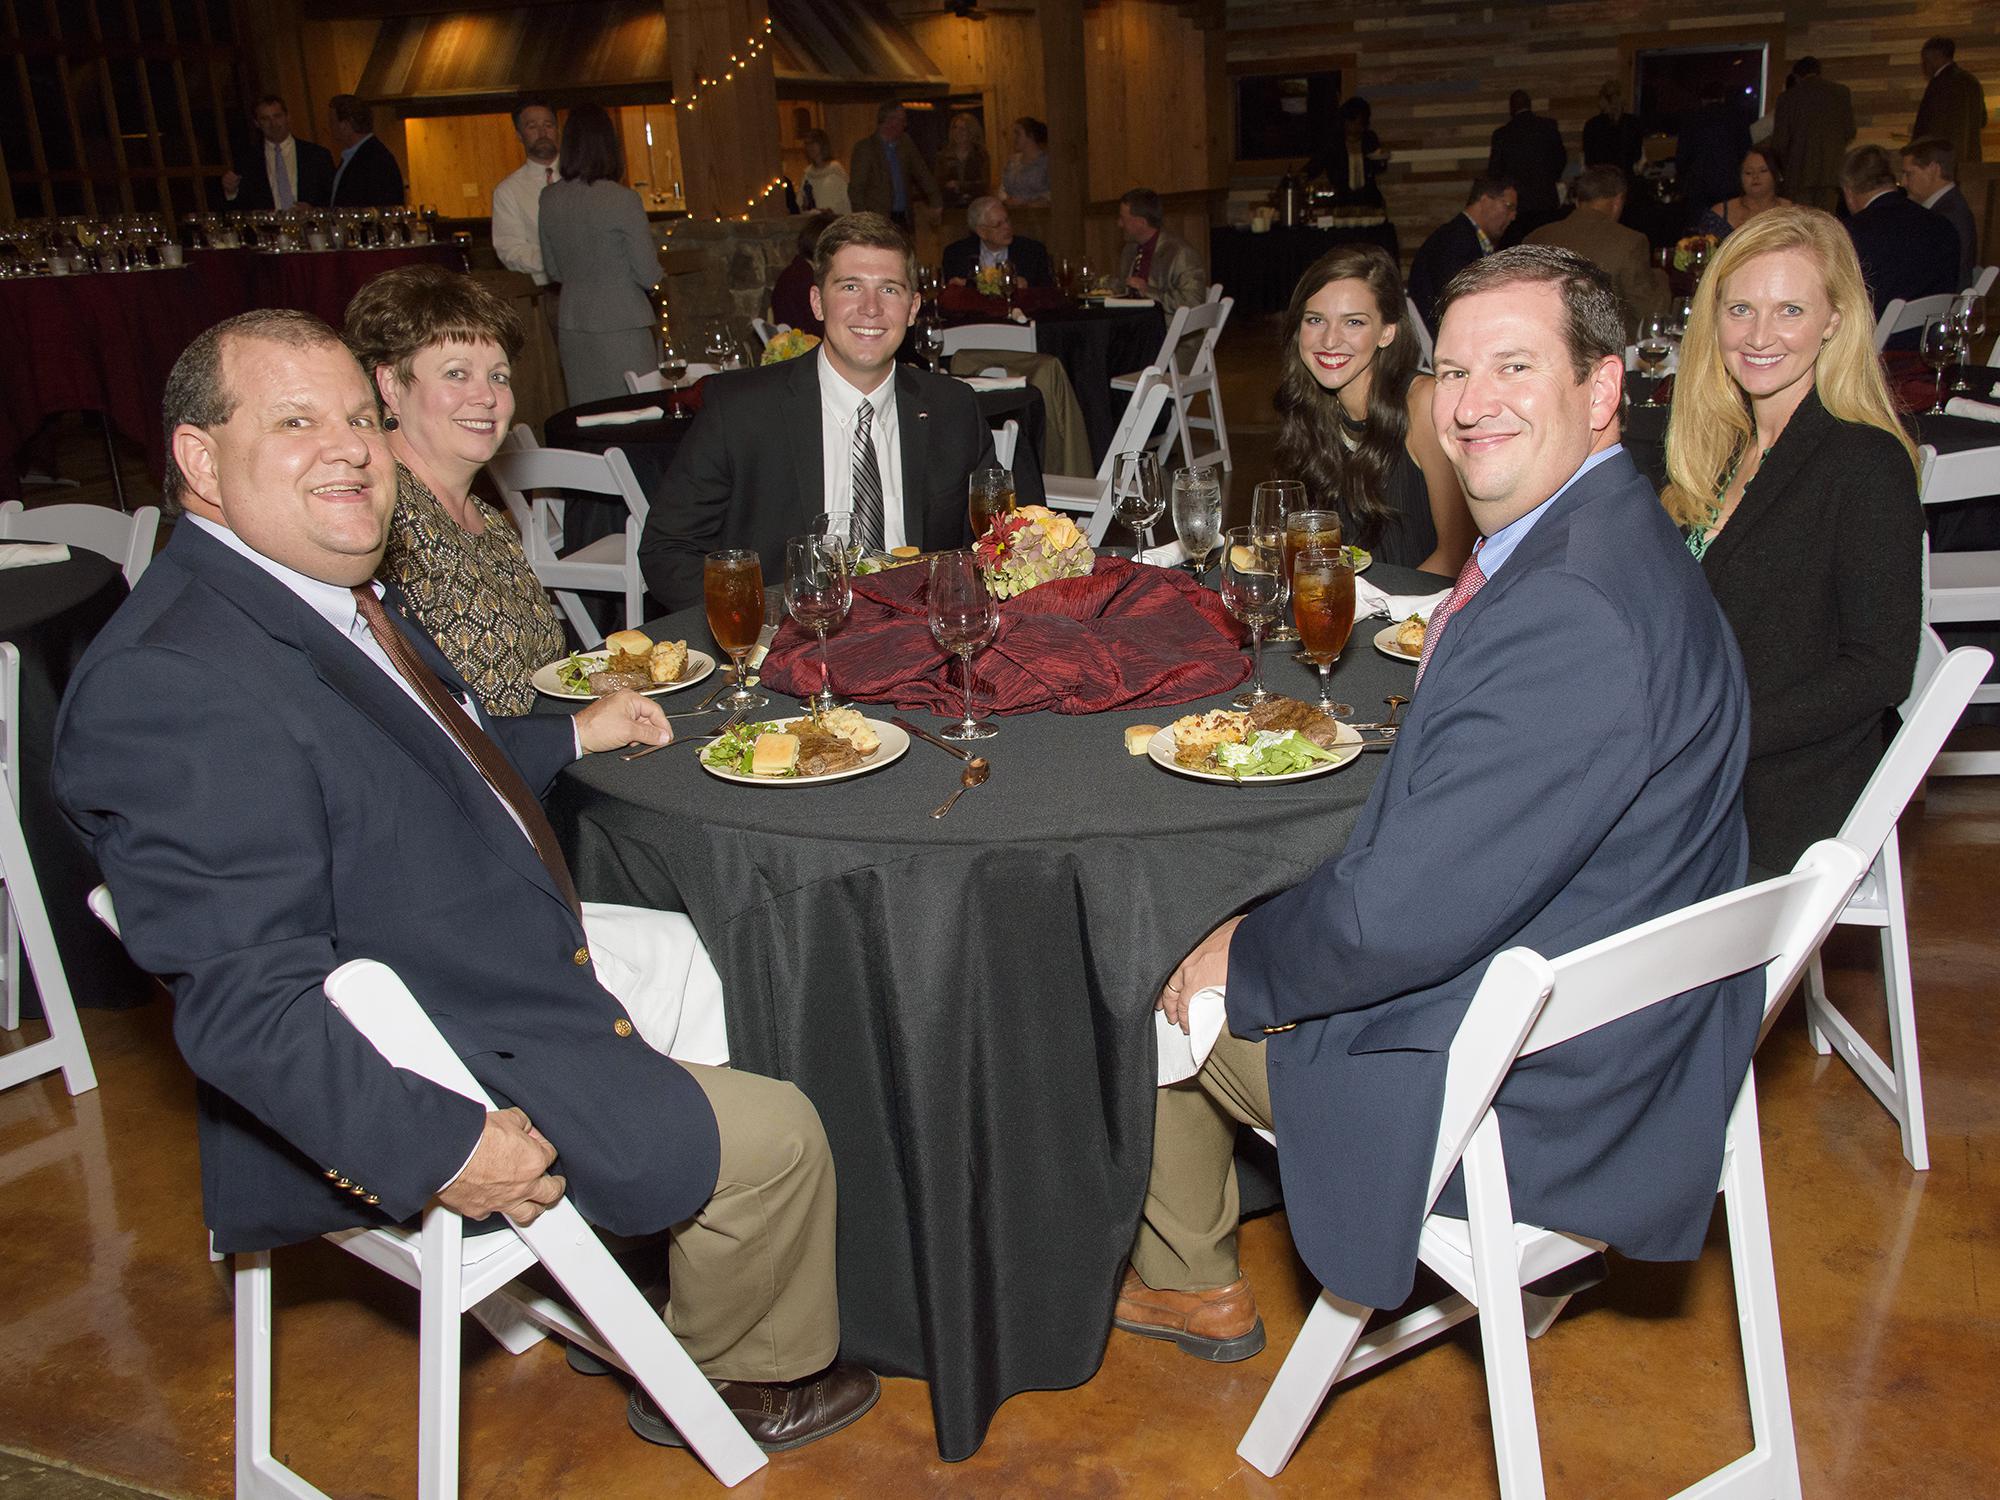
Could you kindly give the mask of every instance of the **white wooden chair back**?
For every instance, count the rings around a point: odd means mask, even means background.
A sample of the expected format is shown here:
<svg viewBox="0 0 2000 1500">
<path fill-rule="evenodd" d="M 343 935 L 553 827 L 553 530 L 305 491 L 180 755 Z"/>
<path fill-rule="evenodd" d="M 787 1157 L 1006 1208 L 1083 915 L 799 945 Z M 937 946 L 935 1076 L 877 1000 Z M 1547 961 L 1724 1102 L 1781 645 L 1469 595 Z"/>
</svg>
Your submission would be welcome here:
<svg viewBox="0 0 2000 1500">
<path fill-rule="evenodd" d="M 1984 299 L 1991 291 L 1997 278 L 2000 278 L 2000 266 L 1988 265 L 1975 268 L 1971 279 L 1961 294 L 1969 294 L 1977 298 Z"/>
<path fill-rule="evenodd" d="M 1891 338 L 1902 332 L 1921 329 L 1928 320 L 1950 313 L 1956 294 L 1944 293 L 1916 299 L 1891 299 L 1885 306 L 1874 329 L 1874 347 L 1880 353 Z"/>
<path fill-rule="evenodd" d="M 1101 543 L 1112 516 L 1113 471 L 1116 454 L 1146 446 L 1171 393 L 1165 375 L 1154 366 L 1141 371 L 1094 478 L 1085 479 L 1053 474 L 1044 474 L 1045 494 L 1049 507 L 1087 515 L 1086 536 L 1093 548 Z"/>
<path fill-rule="evenodd" d="M 0 641 L 0 792 L 18 813 L 20 803 L 19 772 L 19 649 L 11 642 Z M 6 894 L 5 872 L 0 870 L 0 1029 L 15 1030 L 20 1023 L 21 981 L 21 952 L 17 927 Z"/>
<path fill-rule="evenodd" d="M 1872 860 L 1895 829 L 1897 821 L 1992 664 L 1992 654 L 1981 648 L 1966 646 L 1951 651 L 1938 661 L 1922 686 L 1901 706 L 1902 724 L 1837 835 Z M 1927 627 L 1921 633 L 1933 647 L 1942 645 Z M 1920 672 L 1927 649 L 1920 647 Z"/>
<path fill-rule="evenodd" d="M 601 454 L 549 448 L 501 449 L 486 467 L 519 531 L 529 563 L 539 581 L 552 592 L 581 639 L 593 647 L 602 637 L 577 596 L 577 591 L 620 593 L 624 598 L 626 628 L 636 627 L 644 617 L 644 582 L 638 562 L 638 544 L 650 507 L 622 450 L 614 447 Z M 562 550 L 565 491 L 622 499 L 627 513 L 624 529 L 565 554 Z"/>
<path fill-rule="evenodd" d="M 129 515 L 105 506 L 83 503 L 46 505 L 28 511 L 19 500 L 0 503 L 0 540 L 67 544 L 81 547 L 109 558 L 122 568 L 128 588 L 135 586 L 152 560 L 161 511 L 158 506 L 143 506 Z"/>
<path fill-rule="evenodd" d="M 1928 443 L 1918 449 L 1920 502 L 1928 506 L 2000 494 L 2000 433 L 1996 433 L 1996 443 L 1992 446 L 1942 453 Z"/>
<path fill-rule="evenodd" d="M 1018 420 L 1010 418 L 994 431 L 993 438 L 996 462 L 1002 468 L 1012 471 L 1018 443 L 1020 424 Z"/>
<path fill-rule="evenodd" d="M 1212 284 L 1208 301 L 1175 310 L 1153 366 L 1165 372 L 1175 419 L 1153 448 L 1163 465 L 1178 442 L 1186 466 L 1213 464 L 1229 470 L 1233 465 L 1215 362 L 1215 347 L 1233 309 L 1233 299 L 1220 294 L 1220 284 Z M 1210 452 L 1197 451 L 1193 435 L 1197 432 L 1212 434 L 1216 442 Z M 1131 389 L 1132 379 L 1123 376 L 1113 384 L 1120 389 Z M 1196 400 L 1205 399 L 1206 409 L 1197 409 Z"/>
<path fill-rule="evenodd" d="M 942 354 L 948 357 L 964 349 L 1037 352 L 1034 323 L 1020 324 L 1006 321 L 960 325 L 943 330 Z"/>
<path fill-rule="evenodd" d="M 664 378 L 657 369 L 644 371 L 624 371 L 624 380 L 628 393 L 633 394 L 665 390 Z"/>
</svg>

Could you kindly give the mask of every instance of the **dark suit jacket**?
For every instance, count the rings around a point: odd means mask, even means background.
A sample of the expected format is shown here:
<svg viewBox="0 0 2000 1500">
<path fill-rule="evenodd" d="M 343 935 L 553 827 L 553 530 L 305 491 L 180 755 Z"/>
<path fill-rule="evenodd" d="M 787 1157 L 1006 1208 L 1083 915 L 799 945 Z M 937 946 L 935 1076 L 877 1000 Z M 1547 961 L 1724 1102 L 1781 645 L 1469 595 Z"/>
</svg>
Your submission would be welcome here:
<svg viewBox="0 0 2000 1500">
<path fill-rule="evenodd" d="M 372 134 L 362 140 L 343 172 L 335 158 L 336 182 L 328 206 L 348 208 L 402 206 L 405 200 L 405 186 L 399 165 L 390 149 Z"/>
<path fill-rule="evenodd" d="M 1941 216 L 1951 223 L 1959 241 L 1959 277 L 1954 290 L 1961 290 L 1969 285 L 1978 264 L 1978 229 L 1966 198 L 1955 182 L 1930 207 L 1930 211 Z"/>
<path fill-rule="evenodd" d="M 1016 234 L 1009 247 L 1008 257 L 1017 275 L 1030 285 L 1040 287 L 1054 286 L 1054 276 L 1048 251 L 1040 241 Z M 944 246 L 941 263 L 944 279 L 961 278 L 970 283 L 977 271 L 980 242 L 976 234 L 969 234 Z"/>
<path fill-rule="evenodd" d="M 1642 128 L 1636 115 L 1625 112 L 1614 118 L 1600 111 L 1585 122 L 1582 131 L 1582 158 L 1585 166 L 1614 165 L 1630 175 L 1643 150 Z"/>
<path fill-rule="evenodd" d="M 703 410 L 683 440 L 642 534 L 639 559 L 650 591 L 669 611 L 701 603 L 703 559 L 710 550 L 741 548 L 758 551 L 767 584 L 782 581 L 786 540 L 808 533 L 824 506 L 820 360 L 816 354 L 759 369 L 712 378 L 703 388 Z M 970 546 L 966 483 L 973 470 L 995 464 L 991 432 L 968 385 L 899 363 L 895 373 L 905 533 L 910 544 L 929 550 Z M 1016 492 L 1021 504 L 1042 503 L 1042 482 L 1024 446 L 1016 454 Z"/>
<path fill-rule="evenodd" d="M 1478 229 L 1461 211 L 1427 237 L 1413 259 L 1408 286 L 1408 297 L 1434 339 L 1437 332 L 1435 305 L 1446 284 L 1461 270 L 1483 256 Z"/>
<path fill-rule="evenodd" d="M 1525 217 L 1546 217 L 1560 206 L 1557 188 L 1567 164 L 1567 154 L 1559 125 L 1553 120 L 1525 110 L 1492 132 L 1487 172 L 1511 178 L 1518 190 L 1520 214 Z"/>
<path fill-rule="evenodd" d="M 1960 168 L 1983 161 L 1981 136 L 1988 118 L 1983 87 L 1978 79 L 1954 62 L 1939 70 L 1928 82 L 1911 129 L 1911 138 L 1936 137 L 1953 145 Z"/>
<path fill-rule="evenodd" d="M 1491 956 L 1518 944 L 1552 957 L 1741 884 L 1746 866 L 1740 787 L 1749 724 L 1742 667 L 1722 615 L 1653 490 L 1624 454 L 1615 454 L 1561 495 L 1497 572 L 1442 631 L 1395 746 L 1344 850 L 1243 920 L 1232 941 L 1226 1000 L 1231 1031 L 1256 1040 L 1266 1027 L 1297 1025 L 1267 1038 L 1270 1090 L 1291 1231 L 1304 1260 L 1327 1289 L 1370 1307 L 1395 1307 L 1410 1290 L 1450 1045 Z M 1516 1219 L 1603 1239 L 1639 1259 L 1698 1255 L 1713 1210 L 1725 1124 L 1754 1046 L 1764 997 L 1760 973 L 1689 993 L 1519 1062 L 1497 1096 Z M 1438 1201 L 1442 1212 L 1464 1212 L 1456 1181 Z"/>
<path fill-rule="evenodd" d="M 261 134 L 253 133 L 247 142 L 240 142 L 234 158 L 234 169 L 242 179 L 236 198 L 224 200 L 226 209 L 233 211 L 269 211 L 276 207 L 265 163 L 265 142 Z M 294 136 L 297 178 L 294 194 L 298 203 L 322 207 L 329 203 L 334 172 L 333 158 L 327 148 Z"/>
<path fill-rule="evenodd" d="M 1887 745 L 1883 715 L 1909 695 L 1919 636 L 1923 521 L 1913 466 L 1903 445 L 1878 428 L 1836 420 L 1813 391 L 1807 395 L 1701 563 L 1741 649 L 1751 694 L 1750 758 L 1743 782 L 1752 862 L 1770 871 L 1789 870 L 1811 842 L 1836 835 Z"/>
<path fill-rule="evenodd" d="M 872 133 L 853 144 L 848 161 L 850 202 L 854 211 L 872 211 L 887 215 L 893 212 L 893 179 L 886 149 L 878 133 Z M 943 196 L 927 162 L 914 140 L 907 133 L 897 141 L 896 153 L 904 175 L 906 201 L 911 208 L 921 199 L 938 206 Z"/>
<path fill-rule="evenodd" d="M 1850 89 L 1818 75 L 1808 75 L 1783 92 L 1775 104 L 1771 145 L 1781 159 L 1783 176 L 1782 192 L 1796 202 L 1828 210 L 1836 202 L 1840 167 L 1856 129 Z"/>
<path fill-rule="evenodd" d="M 1948 220 L 1911 201 L 1899 188 L 1881 194 L 1846 221 L 1877 318 L 1892 299 L 1909 300 L 1959 290 L 1959 237 Z M 1919 334 L 1912 329 L 1891 339 L 1889 348 L 1916 348 Z"/>
<path fill-rule="evenodd" d="M 1309 183 L 1323 174 L 1337 197 L 1336 201 L 1345 204 L 1384 205 L 1384 200 L 1376 180 L 1387 165 L 1386 155 L 1376 132 L 1364 131 L 1360 161 L 1360 181 L 1354 181 L 1351 175 L 1352 161 L 1344 131 L 1338 131 L 1301 170 L 1301 177 Z"/>
<path fill-rule="evenodd" d="M 656 1232 L 692 1214 L 712 1193 L 718 1158 L 716 1122 L 686 1070 L 613 1026 L 625 1015 L 582 959 L 583 930 L 527 840 L 456 745 L 402 689 L 277 580 L 185 522 L 78 666 L 58 721 L 53 783 L 62 808 L 91 844 L 117 904 L 127 949 L 173 989 L 175 1038 L 198 1079 L 204 1211 L 220 1251 L 260 1250 L 345 1227 L 407 1220 L 457 1174 L 481 1133 L 479 1107 L 390 1066 L 322 997 L 323 978 L 347 959 L 373 957 L 394 967 L 499 1106 L 519 1105 L 553 1144 L 579 1210 L 615 1233 Z M 486 721 L 531 787 L 544 787 L 574 757 L 570 722 L 557 715 Z M 463 685 L 422 630 L 402 626 L 449 688 Z M 341 1176 L 380 1199 L 378 1208 L 339 1187 Z"/>
</svg>

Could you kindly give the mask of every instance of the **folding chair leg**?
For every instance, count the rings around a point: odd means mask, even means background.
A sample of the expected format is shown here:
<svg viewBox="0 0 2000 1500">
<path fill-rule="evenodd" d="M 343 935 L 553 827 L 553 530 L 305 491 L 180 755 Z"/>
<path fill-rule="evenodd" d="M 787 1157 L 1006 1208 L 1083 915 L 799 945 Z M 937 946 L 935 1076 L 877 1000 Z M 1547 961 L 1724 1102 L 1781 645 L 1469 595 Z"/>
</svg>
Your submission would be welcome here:
<svg viewBox="0 0 2000 1500">
<path fill-rule="evenodd" d="M 1888 921 L 1881 934 L 1880 942 L 1890 1044 L 1904 1154 L 1916 1171 L 1929 1169 L 1925 1112 L 1914 1008 L 1914 994 L 1898 838 L 1892 832 L 1881 853 Z"/>
<path fill-rule="evenodd" d="M 7 903 L 4 883 L 0 883 L 0 954 L 0 985 L 4 985 L 4 1000 L 0 1002 L 0 1029 L 14 1031 L 20 1026 L 21 954 L 11 908 Z M 0 786 L 0 795 L 5 795 L 4 786 Z"/>
<path fill-rule="evenodd" d="M 575 592 L 559 590 L 554 593 L 559 607 L 575 630 L 585 650 L 593 650 L 602 643 L 603 635 L 585 609 L 579 596 Z"/>
<path fill-rule="evenodd" d="M 1540 1339 L 1559 1317 L 1570 1299 L 1568 1294 L 1553 1298 L 1541 1296 L 1524 1290 L 1521 1297 L 1526 1337 L 1530 1339 Z"/>
<path fill-rule="evenodd" d="M 1481 1341 L 1502 1500 L 1536 1500 L 1546 1494 L 1528 1361 L 1515 1232 L 1496 1115 L 1488 1112 L 1463 1158 L 1469 1228 Z"/>
<path fill-rule="evenodd" d="M 435 1204 L 425 1212 L 421 1248 L 418 1500 L 457 1500 L 458 1482 L 463 1267 L 461 1262 L 462 1220 Z"/>
<path fill-rule="evenodd" d="M 270 1449 L 273 1382 L 273 1291 L 269 1252 L 235 1255 L 235 1500 L 327 1500 L 326 1496 L 273 1457 Z"/>
<path fill-rule="evenodd" d="M 1815 950 L 1808 963 L 1804 988 L 1807 1002 L 1806 1014 L 1809 1040 L 1815 1052 L 1823 1056 L 1831 1052 L 1831 1043 L 1817 1017 L 1817 1010 L 1830 1005 L 1826 992 L 1820 951 Z"/>
<path fill-rule="evenodd" d="M 1371 1310 L 1322 1290 L 1236 1450 L 1238 1455 L 1258 1471 L 1274 1479 L 1282 1471 L 1331 1391 L 1363 1330 Z"/>
<path fill-rule="evenodd" d="M 36 978 L 48 1030 L 47 1038 L 13 1050 L 0 1059 L 0 1090 L 60 1069 L 67 1091 L 73 1096 L 96 1088 L 94 1070 L 16 810 L 4 787 L 0 787 L 0 882 L 0 903 L 10 908 L 18 924 L 30 971 Z"/>
<path fill-rule="evenodd" d="M 477 1320 L 507 1352 L 517 1356 L 547 1339 L 547 1331 L 522 1306 L 508 1290 L 504 1289 L 489 1296 L 468 1310 L 470 1316 Z"/>
</svg>

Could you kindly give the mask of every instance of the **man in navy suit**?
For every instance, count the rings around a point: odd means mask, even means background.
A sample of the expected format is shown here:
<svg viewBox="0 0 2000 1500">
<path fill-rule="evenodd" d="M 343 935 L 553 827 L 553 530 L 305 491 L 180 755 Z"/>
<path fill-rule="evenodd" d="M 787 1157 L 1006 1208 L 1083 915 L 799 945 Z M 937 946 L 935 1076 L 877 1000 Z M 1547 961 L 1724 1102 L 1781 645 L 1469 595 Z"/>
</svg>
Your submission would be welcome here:
<svg viewBox="0 0 2000 1500">
<path fill-rule="evenodd" d="M 1224 987 L 1228 1028 L 1196 1079 L 1159 1091 L 1152 1177 L 1116 1324 L 1213 1360 L 1243 1359 L 1263 1346 L 1262 1324 L 1237 1262 L 1232 1143 L 1239 1120 L 1275 1127 L 1291 1230 L 1306 1264 L 1332 1293 L 1369 1307 L 1394 1307 L 1410 1292 L 1449 1047 L 1492 955 L 1518 944 L 1555 956 L 1741 884 L 1747 856 L 1740 792 L 1748 735 L 1747 689 L 1733 637 L 1679 536 L 1618 440 L 1623 321 L 1606 273 L 1564 249 L 1525 245 L 1487 258 L 1455 279 L 1444 295 L 1432 416 L 1484 539 L 1432 624 L 1408 719 L 1346 846 L 1295 887 L 1216 929 L 1177 967 L 1158 1000 L 1169 1019 L 1184 1024 L 1188 998 L 1204 986 Z M 1498 1094 L 1514 1208 L 1520 1220 L 1598 1238 L 1639 1259 L 1698 1255 L 1717 1191 L 1724 1127 L 1761 1021 L 1762 977 L 1752 973 L 1684 995 L 1517 1063 Z M 1455 1181 L 1437 1206 L 1464 1212 Z"/>
<path fill-rule="evenodd" d="M 1959 290 L 1960 241 L 1950 221 L 1910 200 L 1898 187 L 1896 167 L 1887 149 L 1871 143 L 1849 153 L 1841 172 L 1841 189 L 1848 212 L 1847 224 L 1877 318 L 1892 299 L 1911 301 L 1930 296 Z M 1890 338 L 1888 349 L 1916 348 L 1920 332 L 1912 328 Z"/>
<path fill-rule="evenodd" d="M 396 486 L 371 384 L 333 330 L 305 313 L 266 310 L 229 320 L 195 339 L 176 364 L 164 399 L 172 502 L 185 511 L 167 547 L 79 664 L 59 718 L 53 782 L 62 807 L 92 845 L 119 909 L 126 946 L 174 990 L 176 1040 L 198 1080 L 204 1211 L 219 1251 L 258 1251 L 343 1228 L 407 1222 L 433 1198 L 472 1219 L 498 1211 L 526 1223 L 567 1192 L 589 1220 L 622 1235 L 672 1231 L 670 1325 L 761 1444 L 791 1447 L 851 1422 L 876 1399 L 874 1375 L 837 1362 L 832 1163 L 814 1109 L 790 1085 L 721 1067 L 677 1064 L 638 1036 L 628 996 L 696 979 L 707 958 L 687 925 L 671 971 L 637 975 L 600 941 L 605 910 L 581 904 L 535 794 L 580 754 L 670 738 L 658 707 L 631 693 L 595 702 L 578 714 L 489 719 L 424 632 L 370 581 L 382 557 Z M 327 973 L 358 956 L 394 967 L 499 1107 L 493 1112 L 389 1064 L 321 995 Z M 679 1441 L 642 1392 L 632 1397 L 630 1424 L 651 1441 Z M 613 907 L 608 912 L 678 927 L 685 917 Z"/>
<path fill-rule="evenodd" d="M 327 206 L 340 208 L 395 207 L 404 205 L 405 185 L 399 164 L 390 149 L 373 133 L 372 107 L 352 94 L 340 94 L 328 101 L 330 135 L 339 151 Z"/>
<path fill-rule="evenodd" d="M 967 207 L 967 220 L 971 233 L 945 246 L 941 258 L 942 275 L 948 282 L 970 283 L 980 269 L 997 264 L 1011 265 L 1020 281 L 1029 286 L 1050 287 L 1054 280 L 1048 253 L 1042 242 L 1014 233 L 1006 204 L 999 197 L 985 196 L 974 199 Z"/>
<path fill-rule="evenodd" d="M 282 97 L 269 93 L 258 100 L 252 114 L 257 134 L 237 150 L 235 168 L 221 178 L 226 208 L 236 211 L 285 210 L 297 206 L 324 206 L 330 199 L 334 170 L 332 155 L 321 145 L 296 138 L 291 131 L 287 106 Z"/>
<path fill-rule="evenodd" d="M 1958 290 L 1969 288 L 1978 265 L 1979 231 L 1966 198 L 1956 182 L 1956 152 L 1948 142 L 1935 138 L 1914 140 L 1901 149 L 1900 183 L 1910 200 L 1951 223 L 1959 243 Z"/>
<path fill-rule="evenodd" d="M 1428 330 L 1435 335 L 1437 303 L 1445 287 L 1458 272 L 1492 252 L 1516 219 L 1520 194 L 1510 178 L 1483 175 L 1472 180 L 1464 209 L 1429 235 L 1414 256 L 1407 289 L 1410 302 Z"/>
</svg>

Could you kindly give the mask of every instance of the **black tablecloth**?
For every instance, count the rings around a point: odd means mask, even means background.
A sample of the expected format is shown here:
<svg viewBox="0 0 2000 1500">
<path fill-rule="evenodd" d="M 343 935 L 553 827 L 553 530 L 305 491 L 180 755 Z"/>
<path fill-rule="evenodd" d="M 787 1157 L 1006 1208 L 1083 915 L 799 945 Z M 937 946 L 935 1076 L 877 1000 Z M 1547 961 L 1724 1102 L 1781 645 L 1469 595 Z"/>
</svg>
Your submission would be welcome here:
<svg viewBox="0 0 2000 1500">
<path fill-rule="evenodd" d="M 626 763 L 613 755 L 587 758 L 559 781 L 550 806 L 586 898 L 686 909 L 706 942 L 724 981 L 734 1064 L 796 1081 L 820 1110 L 838 1166 L 842 1353 L 882 1371 L 930 1380 L 939 1452 L 952 1461 L 975 1452 L 998 1405 L 1016 1391 L 1076 1386 L 1101 1363 L 1118 1279 L 1135 1231 L 1149 1165 L 1155 1070 L 1151 1002 L 1175 962 L 1222 918 L 1297 881 L 1343 844 L 1383 758 L 1371 754 L 1318 779 L 1261 788 L 1189 780 L 1124 752 L 1123 728 L 1221 704 L 1193 705 L 1090 716 L 1010 715 L 981 747 L 993 774 L 941 822 L 928 815 L 958 781 L 959 763 L 920 741 L 900 761 L 864 778 L 822 786 L 737 786 L 708 776 L 685 747 Z M 1415 666 L 1376 654 L 1365 622 L 1333 676 L 1336 690 L 1371 718 L 1387 693 L 1410 693 Z M 1274 688 L 1307 696 L 1315 676 L 1283 651 L 1271 650 L 1265 672 Z M 1445 583 L 1380 565 L 1370 576 L 1389 590 L 1429 590 Z M 686 610 L 652 632 L 709 643 L 699 612 Z"/>
<path fill-rule="evenodd" d="M 96 554 L 74 549 L 69 561 L 0 571 L 0 640 L 12 641 L 21 652 L 19 813 L 68 982 L 78 1005 L 115 1008 L 141 1004 L 152 996 L 151 981 L 133 965 L 116 939 L 89 913 L 84 901 L 101 876 L 57 808 L 51 786 L 53 738 L 60 697 L 88 645 L 128 593 L 118 565 Z M 24 1014 L 40 1014 L 31 976 L 24 989 Z"/>
<path fill-rule="evenodd" d="M 1235 315 L 1266 314 L 1285 310 L 1299 278 L 1315 260 L 1337 246 L 1349 244 L 1380 244 L 1394 262 L 1399 257 L 1399 243 L 1394 224 L 1386 221 L 1381 225 L 1358 228 L 1318 229 L 1306 226 L 1274 226 L 1267 232 L 1257 234 L 1246 228 L 1223 226 L 1210 230 L 1211 279 L 1221 283 L 1234 302 Z"/>
<path fill-rule="evenodd" d="M 1034 321 L 1037 351 L 1055 356 L 1064 365 L 1083 414 L 1094 463 L 1102 463 L 1127 400 L 1127 393 L 1113 390 L 1109 382 L 1115 377 L 1138 372 L 1156 360 L 1166 335 L 1166 318 L 1157 307 L 1138 308 L 1081 308 L 1039 312 Z"/>
</svg>

